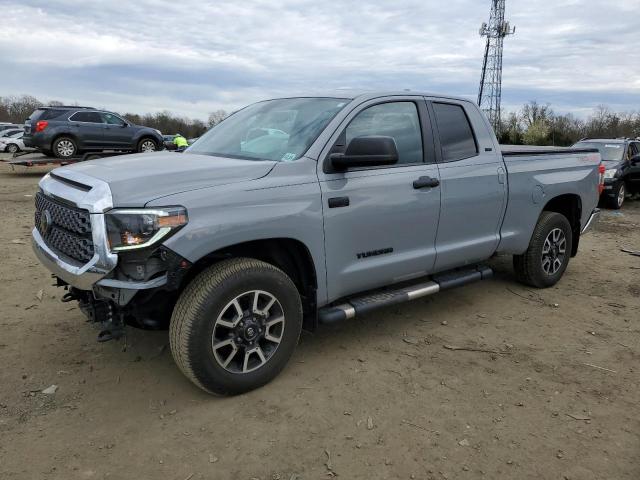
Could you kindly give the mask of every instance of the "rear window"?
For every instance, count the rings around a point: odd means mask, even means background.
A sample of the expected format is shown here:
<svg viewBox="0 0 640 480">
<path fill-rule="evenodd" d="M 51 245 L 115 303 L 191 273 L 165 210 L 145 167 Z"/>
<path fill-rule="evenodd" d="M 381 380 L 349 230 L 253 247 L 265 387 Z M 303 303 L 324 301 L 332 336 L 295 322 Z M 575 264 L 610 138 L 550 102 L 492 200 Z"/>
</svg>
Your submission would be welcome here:
<svg viewBox="0 0 640 480">
<path fill-rule="evenodd" d="M 435 112 L 438 128 L 442 151 L 443 161 L 448 162 L 456 161 L 476 156 L 478 152 L 477 146 L 472 128 L 462 106 L 453 104 L 435 103 L 433 105 Z"/>
<path fill-rule="evenodd" d="M 103 123 L 102 118 L 97 112 L 86 112 L 77 112 L 69 118 L 72 121 L 92 123 Z"/>
</svg>

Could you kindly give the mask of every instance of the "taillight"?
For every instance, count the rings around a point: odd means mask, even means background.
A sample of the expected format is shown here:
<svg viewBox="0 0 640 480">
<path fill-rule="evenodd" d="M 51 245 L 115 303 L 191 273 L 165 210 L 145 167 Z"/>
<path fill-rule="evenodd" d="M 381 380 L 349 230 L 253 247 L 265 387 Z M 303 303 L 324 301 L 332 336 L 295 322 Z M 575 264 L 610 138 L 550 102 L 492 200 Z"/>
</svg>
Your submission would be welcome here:
<svg viewBox="0 0 640 480">
<path fill-rule="evenodd" d="M 598 170 L 599 174 L 599 183 L 598 190 L 601 195 L 604 190 L 604 184 L 606 168 L 604 164 L 600 163 Z"/>
<path fill-rule="evenodd" d="M 40 132 L 44 130 L 48 127 L 48 121 L 38 121 L 36 124 L 35 132 Z"/>
</svg>

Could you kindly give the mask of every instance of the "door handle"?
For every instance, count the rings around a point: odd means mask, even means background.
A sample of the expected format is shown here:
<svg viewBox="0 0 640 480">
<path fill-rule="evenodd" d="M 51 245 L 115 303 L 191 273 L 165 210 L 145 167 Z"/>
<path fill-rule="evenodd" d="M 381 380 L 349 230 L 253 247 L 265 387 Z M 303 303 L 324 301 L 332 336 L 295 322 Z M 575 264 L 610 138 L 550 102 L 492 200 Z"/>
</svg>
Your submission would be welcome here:
<svg viewBox="0 0 640 480">
<path fill-rule="evenodd" d="M 346 207 L 350 205 L 350 202 L 349 197 L 336 197 L 332 198 L 328 198 L 328 204 L 329 208 L 337 208 Z"/>
<path fill-rule="evenodd" d="M 421 177 L 413 182 L 413 188 L 415 189 L 430 188 L 434 188 L 440 186 L 440 181 L 436 178 L 429 177 L 425 176 Z"/>
</svg>

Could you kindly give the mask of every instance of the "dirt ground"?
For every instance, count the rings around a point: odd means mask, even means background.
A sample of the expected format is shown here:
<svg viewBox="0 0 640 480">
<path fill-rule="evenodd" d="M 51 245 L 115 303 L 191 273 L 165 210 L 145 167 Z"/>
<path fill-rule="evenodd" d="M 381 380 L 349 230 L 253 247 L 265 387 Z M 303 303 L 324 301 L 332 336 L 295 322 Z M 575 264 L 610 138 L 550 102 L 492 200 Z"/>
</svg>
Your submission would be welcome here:
<svg viewBox="0 0 640 480">
<path fill-rule="evenodd" d="M 96 333 L 75 306 L 59 302 L 62 291 L 52 286 L 48 272 L 37 263 L 29 244 L 35 188 L 45 168 L 12 172 L 0 164 L 0 199 L 2 260 L 0 270 L 0 479 L 325 479 L 334 476 L 345 479 L 640 479 L 640 259 L 621 252 L 622 247 L 640 250 L 640 201 L 627 204 L 619 214 L 607 210 L 597 230 L 583 239 L 579 256 L 573 260 L 558 287 L 536 292 L 514 283 L 509 257 L 493 260 L 496 278 L 304 335 L 290 364 L 277 379 L 262 389 L 234 398 L 212 398 L 195 387 L 175 368 L 168 346 L 168 333 L 129 330 L 125 342 L 95 343 Z M 54 395 L 40 392 L 53 384 L 59 386 Z M 481 351 L 450 350 L 444 345 Z"/>
</svg>

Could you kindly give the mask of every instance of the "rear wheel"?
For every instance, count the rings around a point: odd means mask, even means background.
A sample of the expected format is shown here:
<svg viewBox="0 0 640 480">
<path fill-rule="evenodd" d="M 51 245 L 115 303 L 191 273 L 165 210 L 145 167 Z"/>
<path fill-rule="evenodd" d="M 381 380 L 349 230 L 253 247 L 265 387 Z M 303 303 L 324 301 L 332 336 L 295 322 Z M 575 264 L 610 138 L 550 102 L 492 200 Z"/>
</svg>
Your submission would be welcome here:
<svg viewBox="0 0 640 480">
<path fill-rule="evenodd" d="M 57 158 L 66 159 L 73 157 L 77 152 L 77 144 L 72 138 L 68 137 L 58 137 L 53 143 L 53 152 Z"/>
<path fill-rule="evenodd" d="M 535 229 L 527 251 L 522 255 L 515 255 L 513 261 L 517 279 L 522 283 L 538 288 L 546 288 L 555 285 L 563 275 L 568 265 L 572 250 L 572 230 L 568 219 L 563 215 L 558 213 L 545 211 L 541 215 Z"/>
<path fill-rule="evenodd" d="M 293 352 L 298 341 L 302 326 L 302 308 L 299 294 L 294 284 L 284 272 L 269 264 L 252 259 L 243 258 L 226 260 L 211 267 L 200 274 L 185 288 L 175 307 L 170 323 L 170 345 L 175 361 L 184 374 L 195 384 L 207 392 L 221 395 L 238 394 L 260 387 L 274 378 L 283 369 Z"/>
<path fill-rule="evenodd" d="M 156 151 L 157 149 L 157 145 L 155 141 L 153 139 L 149 138 L 142 138 L 138 144 L 137 151 L 141 153 L 152 152 Z"/>
<path fill-rule="evenodd" d="M 19 151 L 20 150 L 18 146 L 18 145 L 11 143 L 12 144 L 8 144 L 6 148 L 6 151 L 10 153 L 15 153 Z"/>
<path fill-rule="evenodd" d="M 613 209 L 619 209 L 623 206 L 627 192 L 626 187 L 624 181 L 620 181 L 615 189 L 614 188 L 613 196 L 607 198 L 608 206 Z"/>
</svg>

